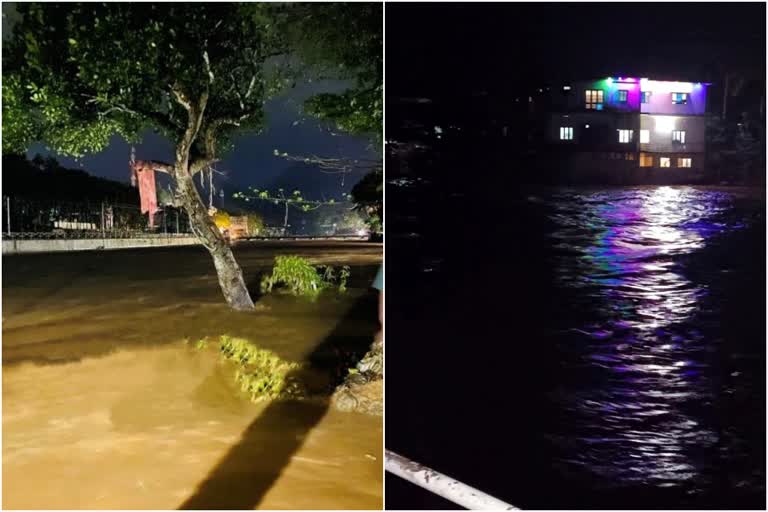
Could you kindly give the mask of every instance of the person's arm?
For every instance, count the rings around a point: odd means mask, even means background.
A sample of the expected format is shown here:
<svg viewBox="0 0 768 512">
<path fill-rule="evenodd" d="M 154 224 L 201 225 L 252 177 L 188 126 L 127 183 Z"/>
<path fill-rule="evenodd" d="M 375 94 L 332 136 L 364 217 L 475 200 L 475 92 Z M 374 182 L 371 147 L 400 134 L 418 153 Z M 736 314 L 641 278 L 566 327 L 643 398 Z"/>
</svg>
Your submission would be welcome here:
<svg viewBox="0 0 768 512">
<path fill-rule="evenodd" d="M 383 266 L 380 267 L 373 284 L 373 287 L 379 290 L 378 309 L 379 329 L 375 337 L 375 342 L 383 342 L 383 327 L 384 305 L 383 280 Z"/>
</svg>

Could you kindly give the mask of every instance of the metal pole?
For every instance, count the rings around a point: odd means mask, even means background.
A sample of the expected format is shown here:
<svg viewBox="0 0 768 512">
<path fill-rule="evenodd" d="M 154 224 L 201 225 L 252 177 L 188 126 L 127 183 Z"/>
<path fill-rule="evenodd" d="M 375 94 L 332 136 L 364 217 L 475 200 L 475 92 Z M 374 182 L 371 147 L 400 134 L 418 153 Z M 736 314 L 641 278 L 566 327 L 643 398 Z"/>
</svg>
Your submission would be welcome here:
<svg viewBox="0 0 768 512">
<path fill-rule="evenodd" d="M 385 450 L 385 469 L 389 472 L 469 510 L 518 510 L 518 508 L 506 503 L 465 484 L 425 466 L 397 454 L 389 450 Z"/>
<path fill-rule="evenodd" d="M 179 232 L 179 221 L 178 210 L 175 211 L 176 221 L 176 233 L 178 236 Z"/>
<path fill-rule="evenodd" d="M 209 168 L 208 172 L 209 174 L 209 209 L 213 207 L 213 174 L 212 169 Z"/>
<path fill-rule="evenodd" d="M 283 234 L 285 235 L 287 234 L 288 216 L 288 211 L 289 205 L 286 199 L 285 204 L 285 208 L 284 227 Z"/>
<path fill-rule="evenodd" d="M 8 196 L 7 198 L 6 196 L 7 217 L 7 233 L 10 237 L 11 232 L 11 228 L 10 207 L 10 196 Z"/>
<path fill-rule="evenodd" d="M 105 238 L 105 212 L 104 203 L 102 200 L 101 205 L 101 222 L 102 238 Z"/>
</svg>

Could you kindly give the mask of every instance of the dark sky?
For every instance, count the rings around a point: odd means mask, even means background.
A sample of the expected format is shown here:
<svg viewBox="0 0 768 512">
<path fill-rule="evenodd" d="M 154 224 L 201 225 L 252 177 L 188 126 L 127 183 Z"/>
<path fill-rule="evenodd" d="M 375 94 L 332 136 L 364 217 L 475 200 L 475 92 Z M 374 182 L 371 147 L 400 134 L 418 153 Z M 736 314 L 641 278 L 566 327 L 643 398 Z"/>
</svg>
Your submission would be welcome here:
<svg viewBox="0 0 768 512">
<path fill-rule="evenodd" d="M 436 91 L 494 88 L 509 90 L 525 84 L 614 75 L 634 75 L 707 81 L 717 81 L 717 66 L 724 64 L 751 68 L 765 76 L 765 3 L 534 3 L 440 4 L 388 3 L 386 7 L 387 89 L 389 94 L 428 96 Z"/>
<path fill-rule="evenodd" d="M 268 118 L 267 128 L 259 135 L 243 137 L 236 141 L 235 149 L 216 168 L 227 173 L 221 184 L 225 191 L 248 186 L 263 188 L 287 181 L 302 188 L 307 197 L 331 196 L 337 198 L 342 191 L 347 192 L 366 173 L 362 169 L 346 177 L 342 189 L 340 176 L 322 173 L 318 170 L 273 156 L 274 148 L 296 155 L 315 155 L 323 157 L 334 157 L 375 159 L 380 157 L 381 152 L 369 139 L 337 133 L 332 127 L 302 115 L 303 100 L 315 93 L 341 91 L 346 85 L 342 82 L 325 81 L 298 86 L 282 96 L 269 100 L 265 106 Z M 122 138 L 114 137 L 111 144 L 105 151 L 76 160 L 55 155 L 65 166 L 83 169 L 95 175 L 128 182 L 130 176 L 128 166 L 130 147 Z M 137 158 L 173 161 L 173 150 L 171 144 L 160 136 L 148 132 L 136 147 Z M 3 38 L 7 38 L 15 17 L 14 4 L 3 2 Z M 30 148 L 29 155 L 50 153 L 38 143 Z"/>
<path fill-rule="evenodd" d="M 268 117 L 267 127 L 261 135 L 240 137 L 235 143 L 235 150 L 215 167 L 228 175 L 219 182 L 225 191 L 252 186 L 259 188 L 271 187 L 277 182 L 289 181 L 303 190 L 308 197 L 318 197 L 322 194 L 338 197 L 342 191 L 348 192 L 351 188 L 366 172 L 361 170 L 348 176 L 342 190 L 340 176 L 322 173 L 318 170 L 273 156 L 274 149 L 297 155 L 315 155 L 325 157 L 364 158 L 377 158 L 376 149 L 369 139 L 341 134 L 311 118 L 301 115 L 301 107 L 304 99 L 315 92 L 339 90 L 344 87 L 339 83 L 325 82 L 300 86 L 283 96 L 269 101 L 265 107 Z M 65 166 L 83 169 L 93 174 L 121 181 L 128 181 L 130 176 L 128 165 L 131 147 L 122 138 L 115 136 L 110 146 L 101 153 L 87 156 L 79 160 L 56 156 Z M 136 147 L 136 158 L 173 161 L 173 147 L 167 140 L 149 131 Z M 36 153 L 49 154 L 42 145 L 36 144 L 27 152 L 31 156 Z"/>
</svg>

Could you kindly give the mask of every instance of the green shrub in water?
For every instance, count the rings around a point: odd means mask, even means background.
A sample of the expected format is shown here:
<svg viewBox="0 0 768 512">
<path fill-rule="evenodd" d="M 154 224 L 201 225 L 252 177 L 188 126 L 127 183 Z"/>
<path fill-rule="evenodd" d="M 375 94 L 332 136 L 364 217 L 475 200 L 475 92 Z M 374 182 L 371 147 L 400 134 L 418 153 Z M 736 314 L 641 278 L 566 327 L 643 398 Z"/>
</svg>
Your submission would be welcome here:
<svg viewBox="0 0 768 512">
<path fill-rule="evenodd" d="M 341 268 L 339 279 L 339 292 L 343 293 L 346 292 L 347 288 L 346 286 L 348 277 L 350 276 L 350 267 L 346 265 Z"/>
<path fill-rule="evenodd" d="M 331 287 L 336 280 L 335 269 L 329 265 L 314 266 L 305 259 L 298 256 L 291 255 L 287 256 L 277 256 L 271 274 L 264 276 L 261 282 L 261 293 L 270 293 L 276 285 L 284 285 L 292 295 L 315 297 L 325 288 Z M 349 266 L 343 266 L 339 275 L 339 291 L 346 292 L 346 283 L 350 274 Z"/>
<path fill-rule="evenodd" d="M 271 274 L 263 277 L 261 284 L 261 289 L 263 293 L 267 293 L 271 292 L 274 286 L 278 284 L 285 285 L 292 295 L 315 296 L 326 286 L 326 283 L 318 272 L 316 268 L 305 259 L 298 256 L 277 256 L 274 267 Z"/>
<path fill-rule="evenodd" d="M 220 351 L 223 357 L 233 362 L 239 366 L 235 376 L 237 382 L 243 392 L 249 396 L 252 401 L 283 398 L 300 394 L 298 383 L 291 380 L 289 374 L 300 368 L 300 364 L 284 360 L 271 351 L 257 347 L 246 339 L 227 336 L 220 336 Z"/>
</svg>

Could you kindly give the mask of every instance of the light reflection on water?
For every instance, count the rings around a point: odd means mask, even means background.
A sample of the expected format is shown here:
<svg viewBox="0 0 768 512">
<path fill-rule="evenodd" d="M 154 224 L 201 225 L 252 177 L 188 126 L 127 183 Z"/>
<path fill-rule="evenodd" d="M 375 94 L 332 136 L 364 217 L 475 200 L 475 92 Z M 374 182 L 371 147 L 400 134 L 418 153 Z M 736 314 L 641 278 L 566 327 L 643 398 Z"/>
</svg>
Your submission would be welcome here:
<svg viewBox="0 0 768 512">
<path fill-rule="evenodd" d="M 679 257 L 701 250 L 715 234 L 740 227 L 738 222 L 726 220 L 731 197 L 723 193 L 685 188 L 662 187 L 582 193 L 564 193 L 553 198 L 556 248 L 561 251 L 557 266 L 557 286 L 577 290 L 584 302 L 581 307 L 591 312 L 589 324 L 573 325 L 568 337 L 569 349 L 576 354 L 571 370 L 590 372 L 589 384 L 562 388 L 557 397 L 568 417 L 568 433 L 553 437 L 569 444 L 563 463 L 589 470 L 617 484 L 639 482 L 666 487 L 684 486 L 694 478 L 699 488 L 713 457 L 704 455 L 717 447 L 718 433 L 705 412 L 714 398 L 707 357 L 714 343 L 698 331 L 694 317 L 709 293 L 704 284 L 693 282 L 681 272 Z"/>
</svg>

